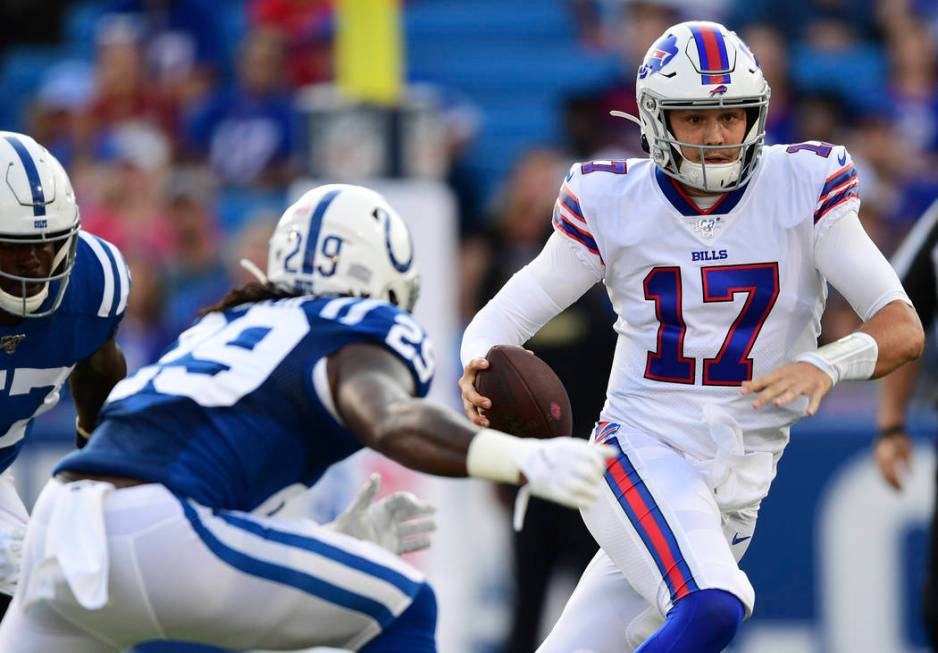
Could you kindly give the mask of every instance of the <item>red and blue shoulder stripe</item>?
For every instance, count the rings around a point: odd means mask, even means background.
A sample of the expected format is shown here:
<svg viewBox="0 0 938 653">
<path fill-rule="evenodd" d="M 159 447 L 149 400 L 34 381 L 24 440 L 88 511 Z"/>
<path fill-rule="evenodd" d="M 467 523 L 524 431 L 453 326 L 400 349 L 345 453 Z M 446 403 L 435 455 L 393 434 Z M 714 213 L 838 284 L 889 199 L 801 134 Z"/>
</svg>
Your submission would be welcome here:
<svg viewBox="0 0 938 653">
<path fill-rule="evenodd" d="M 858 181 L 857 173 L 854 164 L 850 162 L 828 177 L 820 193 L 817 208 L 814 215 L 814 222 L 817 223 L 832 210 L 851 199 L 859 198 Z"/>
<path fill-rule="evenodd" d="M 578 198 L 569 187 L 565 181 L 562 185 L 558 198 L 559 208 L 564 211 L 566 216 L 582 223 L 586 225 L 587 223 L 583 215 L 582 209 Z"/>
<path fill-rule="evenodd" d="M 561 197 L 555 203 L 553 214 L 553 225 L 556 230 L 582 245 L 593 254 L 597 255 L 602 259 L 595 240 L 587 228 L 586 222 L 581 216 L 577 219 L 583 222 L 578 224 L 567 216 L 569 212 Z"/>
</svg>

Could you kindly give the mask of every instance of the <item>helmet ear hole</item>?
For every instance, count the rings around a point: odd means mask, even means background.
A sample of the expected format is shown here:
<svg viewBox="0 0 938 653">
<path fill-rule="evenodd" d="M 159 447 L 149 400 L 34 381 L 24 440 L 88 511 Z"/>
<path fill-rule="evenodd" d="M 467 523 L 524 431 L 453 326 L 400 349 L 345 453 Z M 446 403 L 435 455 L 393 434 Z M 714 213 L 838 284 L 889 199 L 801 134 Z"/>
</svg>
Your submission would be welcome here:
<svg viewBox="0 0 938 653">
<path fill-rule="evenodd" d="M 388 299 L 390 303 L 396 307 L 400 307 L 400 303 L 396 292 L 392 289 L 388 289 Z"/>
<path fill-rule="evenodd" d="M 641 138 L 641 147 L 644 152 L 650 153 L 650 148 L 648 140 L 646 135 L 642 133 Z"/>
</svg>

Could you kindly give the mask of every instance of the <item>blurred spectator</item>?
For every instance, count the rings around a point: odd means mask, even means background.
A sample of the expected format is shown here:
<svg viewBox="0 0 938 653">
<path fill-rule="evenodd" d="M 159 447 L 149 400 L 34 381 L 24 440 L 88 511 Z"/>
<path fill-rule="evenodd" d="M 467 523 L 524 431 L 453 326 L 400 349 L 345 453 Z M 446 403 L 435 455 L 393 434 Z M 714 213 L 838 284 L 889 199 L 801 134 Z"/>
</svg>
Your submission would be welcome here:
<svg viewBox="0 0 938 653">
<path fill-rule="evenodd" d="M 332 51 L 333 25 L 333 9 L 331 0 L 252 0 L 248 8 L 250 22 L 254 26 L 277 30 L 286 39 L 288 81 L 293 88 L 332 79 L 333 71 Z"/>
<path fill-rule="evenodd" d="M 886 64 L 883 52 L 872 43 L 860 40 L 857 27 L 838 14 L 817 17 L 805 24 L 802 33 L 805 37 L 792 48 L 792 60 L 791 71 L 793 84 L 801 91 L 821 93 L 827 92 L 836 94 L 845 99 L 854 111 L 878 110 L 886 103 Z"/>
<path fill-rule="evenodd" d="M 248 35 L 240 53 L 237 83 L 231 88 L 224 90 L 193 110 L 187 119 L 186 134 L 191 153 L 197 156 L 207 156 L 211 167 L 223 185 L 238 187 L 267 188 L 284 186 L 289 181 L 294 125 L 293 100 L 287 92 L 283 74 L 285 51 L 282 37 L 274 30 L 256 29 Z"/>
<path fill-rule="evenodd" d="M 754 23 L 770 23 L 782 32 L 788 42 L 793 42 L 803 37 L 807 27 L 820 18 L 834 18 L 847 24 L 852 32 L 865 39 L 876 34 L 874 5 L 882 0 L 802 0 L 795 2 L 779 2 L 775 0 L 733 0 L 728 25 L 744 26 Z"/>
<path fill-rule="evenodd" d="M 489 277 L 494 269 L 518 269 L 534 258 L 551 232 L 551 216 L 559 181 L 565 173 L 564 162 L 559 153 L 548 149 L 530 151 L 521 158 L 500 196 L 495 198 L 493 214 L 488 220 L 489 230 L 465 241 L 461 258 L 461 305 L 463 317 L 468 321 L 480 306 L 479 297 L 486 295 L 486 288 L 491 287 L 493 292 L 499 288 Z"/>
<path fill-rule="evenodd" d="M 938 49 L 924 26 L 911 21 L 903 25 L 901 32 L 892 34 L 888 43 L 891 62 L 891 96 L 897 112 L 896 121 L 898 127 L 912 145 L 934 156 L 938 155 Z"/>
<path fill-rule="evenodd" d="M 828 92 L 820 92 L 810 93 L 798 93 L 793 110 L 792 121 L 791 142 L 802 142 L 810 140 L 817 140 L 834 143 L 842 142 L 849 130 L 853 128 L 852 115 L 847 109 L 840 95 Z M 774 99 L 774 88 L 773 96 L 770 100 L 770 112 Z"/>
<path fill-rule="evenodd" d="M 211 0 L 112 0 L 105 11 L 133 18 L 139 32 L 141 48 L 149 82 L 162 101 L 176 109 L 187 106 L 206 94 L 225 64 L 222 34 L 219 29 L 219 5 Z"/>
<path fill-rule="evenodd" d="M 146 252 L 149 258 L 161 261 L 170 261 L 174 248 L 173 235 L 165 215 L 161 199 L 169 162 L 169 145 L 163 134 L 149 123 L 129 122 L 112 131 L 100 148 L 101 161 L 80 171 L 74 178 L 85 228 L 117 245 L 126 256 L 132 256 L 138 252 Z"/>
<path fill-rule="evenodd" d="M 474 299 L 463 303 L 474 313 L 517 271 L 537 255 L 552 231 L 550 218 L 560 181 L 565 173 L 566 163 L 559 154 L 550 150 L 533 150 L 524 155 L 518 163 L 496 208 L 489 237 L 473 240 L 466 251 L 487 264 L 474 272 L 480 289 L 463 288 Z M 545 601 L 552 578 L 562 569 L 579 576 L 598 548 L 577 512 L 532 499 L 526 516 L 524 531 L 513 535 L 513 566 L 517 592 L 506 653 L 529 653 L 537 647 Z M 573 418 L 573 436 L 588 437 L 603 405 L 616 337 L 611 327 L 614 317 L 603 288 L 597 285 L 579 300 L 551 321 L 526 345 L 554 369 L 570 393 Z M 505 488 L 505 504 L 511 506 L 511 489 Z"/>
<path fill-rule="evenodd" d="M 218 300 L 229 288 L 228 277 L 221 258 L 220 246 L 222 239 L 213 210 L 214 192 L 212 181 L 204 171 L 183 168 L 174 172 L 166 188 L 166 219 L 172 234 L 174 245 L 174 255 L 166 279 L 170 295 L 165 308 L 166 329 L 175 334 L 188 327 L 199 309 Z"/>
<path fill-rule="evenodd" d="M 167 291 L 161 267 L 156 261 L 149 260 L 143 253 L 127 260 L 133 282 L 133 287 L 128 302 L 126 314 L 118 332 L 118 341 L 124 353 L 128 371 L 132 372 L 155 361 L 176 335 L 164 326 L 163 315 Z"/>
<path fill-rule="evenodd" d="M 675 4 L 664 0 L 637 0 L 628 3 L 613 34 L 613 46 L 619 56 L 619 70 L 617 76 L 604 88 L 596 92 L 569 97 L 566 105 L 565 124 L 568 142 L 574 156 L 581 159 L 607 158 L 620 158 L 640 155 L 638 128 L 628 121 L 610 116 L 608 111 L 615 109 L 637 115 L 635 92 L 635 76 L 649 47 L 668 27 L 680 20 Z"/>
<path fill-rule="evenodd" d="M 757 53 L 758 62 L 771 89 L 771 98 L 766 127 L 766 144 L 789 143 L 799 141 L 794 136 L 793 98 L 790 87 L 788 72 L 788 48 L 781 33 L 770 24 L 758 23 L 750 26 L 741 35 L 752 52 Z"/>
<path fill-rule="evenodd" d="M 240 287 L 246 284 L 258 280 L 247 270 L 241 266 L 241 260 L 246 259 L 250 261 L 263 271 L 266 271 L 269 239 L 280 216 L 278 213 L 261 211 L 251 216 L 231 238 L 224 261 L 227 274 L 229 287 Z"/>
<path fill-rule="evenodd" d="M 126 122 L 148 122 L 159 128 L 165 133 L 172 134 L 174 130 L 174 119 L 171 109 L 154 91 L 147 79 L 142 57 L 140 32 L 136 24 L 126 16 L 106 15 L 101 19 L 98 30 L 95 69 L 95 86 L 93 99 L 81 118 L 79 126 L 79 137 L 86 156 L 94 156 L 98 147 L 108 138 L 109 132 Z"/>
<path fill-rule="evenodd" d="M 91 101 L 94 84 L 92 67 L 81 60 L 64 60 L 47 70 L 43 76 L 37 95 L 28 112 L 28 132 L 39 142 L 44 144 L 49 150 L 67 169 L 75 156 L 75 136 L 78 118 Z"/>
</svg>

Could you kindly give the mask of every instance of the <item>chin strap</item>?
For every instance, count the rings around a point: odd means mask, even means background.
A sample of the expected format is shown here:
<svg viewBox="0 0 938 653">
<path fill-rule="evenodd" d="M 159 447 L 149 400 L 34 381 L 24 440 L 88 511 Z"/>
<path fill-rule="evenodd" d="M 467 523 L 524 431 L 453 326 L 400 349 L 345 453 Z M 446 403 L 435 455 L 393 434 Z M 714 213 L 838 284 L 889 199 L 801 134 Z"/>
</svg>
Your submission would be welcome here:
<svg viewBox="0 0 938 653">
<path fill-rule="evenodd" d="M 630 121 L 637 125 L 641 128 L 642 124 L 639 118 L 625 112 L 616 110 L 612 110 L 608 113 L 612 116 L 622 118 Z"/>
<path fill-rule="evenodd" d="M 706 183 L 705 185 L 704 165 L 690 161 L 682 154 L 678 169 L 687 177 L 686 182 L 695 187 L 706 192 L 717 193 L 723 192 L 722 187 L 737 182 L 743 163 L 738 159 L 730 163 L 718 164 L 711 163 L 706 165 Z M 711 187 L 716 184 L 716 188 Z"/>
<path fill-rule="evenodd" d="M 240 266 L 254 276 L 261 284 L 266 285 L 268 284 L 269 280 L 265 273 L 253 262 L 243 257 L 239 262 Z"/>
<path fill-rule="evenodd" d="M 39 309 L 48 296 L 48 288 L 49 284 L 45 283 L 42 289 L 37 293 L 31 296 L 17 296 L 0 289 L 0 308 L 13 315 L 25 317 Z"/>
</svg>

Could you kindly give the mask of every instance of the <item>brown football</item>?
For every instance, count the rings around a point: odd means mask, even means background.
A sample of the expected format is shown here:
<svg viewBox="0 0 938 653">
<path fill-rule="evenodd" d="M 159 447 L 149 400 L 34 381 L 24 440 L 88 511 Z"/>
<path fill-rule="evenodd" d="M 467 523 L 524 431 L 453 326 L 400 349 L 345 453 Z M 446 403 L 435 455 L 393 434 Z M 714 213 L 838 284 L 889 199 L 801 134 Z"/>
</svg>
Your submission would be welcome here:
<svg viewBox="0 0 938 653">
<path fill-rule="evenodd" d="M 483 412 L 491 427 L 517 436 L 546 438 L 572 435 L 572 418 L 570 401 L 563 384 L 548 364 L 522 347 L 503 345 L 491 347 L 486 356 L 490 367 L 479 372 L 475 383 L 478 392 L 492 401 L 492 407 Z"/>
</svg>

